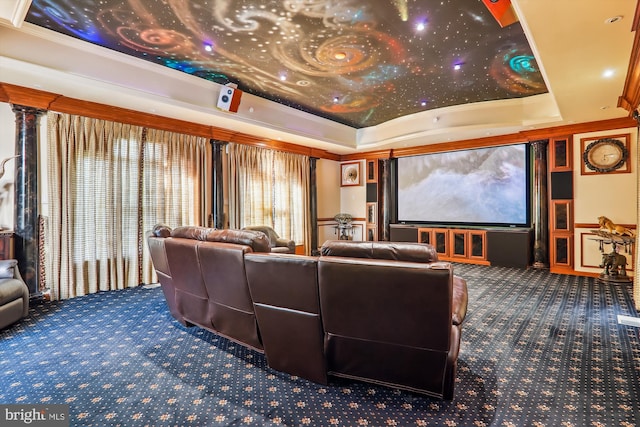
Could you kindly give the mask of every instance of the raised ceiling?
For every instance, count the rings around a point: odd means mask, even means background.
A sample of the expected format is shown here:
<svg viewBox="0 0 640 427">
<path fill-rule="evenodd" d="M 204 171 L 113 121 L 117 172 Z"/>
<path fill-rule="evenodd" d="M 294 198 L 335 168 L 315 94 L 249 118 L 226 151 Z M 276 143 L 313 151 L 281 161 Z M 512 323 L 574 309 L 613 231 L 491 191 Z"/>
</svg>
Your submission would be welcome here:
<svg viewBox="0 0 640 427">
<path fill-rule="evenodd" d="M 251 0 L 104 0 L 93 2 L 82 0 L 33 0 L 26 17 L 26 22 L 100 46 L 218 83 L 235 83 L 243 91 L 357 128 L 374 126 L 396 118 L 428 110 L 476 102 L 525 97 L 548 92 L 521 25 L 517 22 L 502 28 L 481 0 L 412 1 L 408 0 L 287 0 L 273 1 Z"/>
<path fill-rule="evenodd" d="M 628 0 L 511 0 L 519 21 L 501 28 L 481 0 L 410 1 L 286 0 L 266 2 L 222 0 L 197 1 L 159 0 L 0 0 L 0 81 L 59 94 L 65 97 L 96 102 L 227 129 L 259 137 L 320 148 L 340 154 L 516 134 L 522 131 L 627 117 L 630 112 L 617 106 L 625 87 L 634 38 L 632 29 L 638 1 Z M 245 92 L 236 115 L 214 108 L 222 83 L 235 82 Z M 425 24 L 423 32 L 415 25 Z"/>
</svg>

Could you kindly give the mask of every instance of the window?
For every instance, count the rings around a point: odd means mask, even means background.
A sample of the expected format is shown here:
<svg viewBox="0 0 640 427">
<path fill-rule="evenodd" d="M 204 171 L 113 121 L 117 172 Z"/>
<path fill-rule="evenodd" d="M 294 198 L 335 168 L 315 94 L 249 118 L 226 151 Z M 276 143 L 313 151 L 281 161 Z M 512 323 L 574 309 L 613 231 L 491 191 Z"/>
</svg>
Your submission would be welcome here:
<svg viewBox="0 0 640 427">
<path fill-rule="evenodd" d="M 231 228 L 240 228 L 250 225 L 269 225 L 282 237 L 293 239 L 299 245 L 308 243 L 309 215 L 308 189 L 309 177 L 309 159 L 305 156 L 237 144 L 230 144 L 228 160 L 229 181 L 229 212 Z"/>
</svg>

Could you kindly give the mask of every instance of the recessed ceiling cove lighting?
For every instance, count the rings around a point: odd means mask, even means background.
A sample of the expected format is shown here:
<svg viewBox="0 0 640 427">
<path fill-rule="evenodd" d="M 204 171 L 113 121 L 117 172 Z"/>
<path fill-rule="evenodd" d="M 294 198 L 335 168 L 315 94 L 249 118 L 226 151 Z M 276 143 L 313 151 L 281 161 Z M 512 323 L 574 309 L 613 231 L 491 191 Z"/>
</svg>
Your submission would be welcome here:
<svg viewBox="0 0 640 427">
<path fill-rule="evenodd" d="M 610 24 L 618 22 L 623 19 L 623 16 L 621 15 L 617 15 L 619 16 L 616 16 L 608 18 L 604 21 L 606 25 L 607 24 Z"/>
</svg>

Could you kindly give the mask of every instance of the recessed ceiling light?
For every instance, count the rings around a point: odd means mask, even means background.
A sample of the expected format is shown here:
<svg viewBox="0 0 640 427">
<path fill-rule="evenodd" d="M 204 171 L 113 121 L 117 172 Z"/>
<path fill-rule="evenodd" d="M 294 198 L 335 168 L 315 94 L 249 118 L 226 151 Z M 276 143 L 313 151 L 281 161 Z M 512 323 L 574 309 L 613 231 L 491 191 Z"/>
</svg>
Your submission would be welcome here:
<svg viewBox="0 0 640 427">
<path fill-rule="evenodd" d="M 612 69 L 606 69 L 602 74 L 602 75 L 604 78 L 608 78 L 612 77 L 615 73 L 616 72 Z"/>
<path fill-rule="evenodd" d="M 609 108 L 609 106 L 601 106 L 600 108 L 601 110 L 605 110 Z"/>
<path fill-rule="evenodd" d="M 608 18 L 604 21 L 606 25 L 607 24 L 610 24 L 618 22 L 622 20 L 623 18 L 623 16 L 621 15 L 617 15 L 619 16 L 616 16 Z"/>
</svg>

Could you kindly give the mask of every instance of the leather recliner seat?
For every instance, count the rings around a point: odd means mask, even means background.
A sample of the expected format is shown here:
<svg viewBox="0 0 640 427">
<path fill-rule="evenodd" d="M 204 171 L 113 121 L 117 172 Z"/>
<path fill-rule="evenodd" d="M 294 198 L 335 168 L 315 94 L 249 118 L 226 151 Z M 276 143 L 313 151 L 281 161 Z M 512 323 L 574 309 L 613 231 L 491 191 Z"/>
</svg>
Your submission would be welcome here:
<svg viewBox="0 0 640 427">
<path fill-rule="evenodd" d="M 271 253 L 265 234 L 246 230 L 217 230 L 200 227 L 179 227 L 173 230 L 158 225 L 148 236 L 152 259 L 171 313 L 183 325 L 198 325 L 264 353 L 271 368 L 323 384 L 333 375 L 381 384 L 452 400 L 463 323 L 467 307 L 466 281 L 454 275 L 451 263 L 439 262 L 434 249 L 430 245 L 415 243 L 326 241 L 319 257 Z"/>
<path fill-rule="evenodd" d="M 0 330 L 13 324 L 28 315 L 29 307 L 29 292 L 28 288 L 20 274 L 16 260 L 12 259 L 8 260 L 0 260 Z"/>
</svg>

